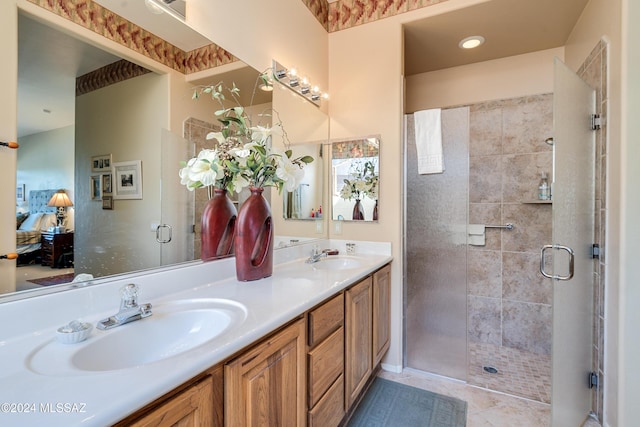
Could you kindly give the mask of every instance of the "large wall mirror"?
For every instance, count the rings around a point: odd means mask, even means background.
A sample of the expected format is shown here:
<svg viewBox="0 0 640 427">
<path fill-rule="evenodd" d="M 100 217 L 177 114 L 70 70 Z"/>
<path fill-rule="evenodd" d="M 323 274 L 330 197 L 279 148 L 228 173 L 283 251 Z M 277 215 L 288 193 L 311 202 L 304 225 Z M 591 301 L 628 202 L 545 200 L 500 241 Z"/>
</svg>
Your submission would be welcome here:
<svg viewBox="0 0 640 427">
<path fill-rule="evenodd" d="M 354 221 L 378 221 L 379 193 L 379 159 L 380 139 L 379 135 L 345 140 L 333 141 L 330 146 L 331 152 L 331 174 L 332 218 L 335 222 L 339 220 Z"/>
<path fill-rule="evenodd" d="M 67 289 L 64 284 L 84 273 L 100 278 L 180 263 L 199 259 L 199 212 L 206 201 L 206 190 L 191 192 L 181 185 L 178 175 L 181 160 L 187 160 L 196 153 L 205 135 L 216 122 L 213 112 L 219 107 L 212 100 L 191 100 L 192 88 L 200 84 L 210 84 L 221 80 L 238 84 L 243 95 L 242 103 L 261 110 L 270 105 L 279 112 L 294 150 L 311 150 L 319 160 L 309 175 L 309 199 L 313 205 L 321 206 L 326 176 L 321 143 L 328 139 L 328 117 L 311 104 L 314 114 L 306 114 L 291 95 L 256 93 L 255 81 L 259 73 L 238 61 L 190 76 L 176 73 L 165 74 L 140 70 L 115 55 L 56 28 L 19 12 L 19 123 L 16 210 L 24 214 L 39 210 L 53 223 L 25 224 L 24 228 L 36 234 L 31 251 L 27 247 L 21 258 L 24 262 L 17 267 L 15 287 L 7 286 L 15 297 L 37 296 L 54 288 Z M 326 233 L 313 222 L 283 220 L 275 224 L 276 234 L 287 236 L 280 241 L 287 243 L 326 237 Z M 76 95 L 76 78 L 114 64 L 129 77 L 115 84 L 95 87 Z M 50 195 L 64 189 L 74 206 L 64 208 L 64 226 L 72 235 L 73 246 L 64 243 L 66 233 L 49 234 L 50 227 L 55 225 L 56 207 L 46 206 Z M 172 18 L 171 25 L 181 29 L 168 29 L 163 37 L 177 46 L 184 42 L 170 39 L 194 31 Z M 49 260 L 56 265 L 42 266 L 41 235 L 48 235 L 55 253 Z M 283 218 L 285 196 L 272 191 L 270 196 L 275 217 Z M 130 5 L 145 2 L 120 2 L 116 0 L 99 0 L 99 4 Z M 178 114 L 184 128 L 168 130 L 168 123 L 174 123 Z M 126 19 L 136 23 L 135 16 L 118 11 Z M 167 239 L 168 229 L 172 235 L 170 244 L 157 243 Z M 40 201 L 29 201 L 32 191 Z M 149 14 L 145 19 L 157 19 L 158 15 Z M 201 36 L 199 43 L 212 43 Z"/>
</svg>

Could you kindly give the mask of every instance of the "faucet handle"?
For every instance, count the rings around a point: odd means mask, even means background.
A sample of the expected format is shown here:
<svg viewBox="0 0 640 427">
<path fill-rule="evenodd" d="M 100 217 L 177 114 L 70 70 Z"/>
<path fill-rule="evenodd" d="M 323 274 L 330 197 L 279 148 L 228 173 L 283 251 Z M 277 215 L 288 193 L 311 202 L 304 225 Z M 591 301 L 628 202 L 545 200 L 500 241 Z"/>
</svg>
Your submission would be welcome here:
<svg viewBox="0 0 640 427">
<path fill-rule="evenodd" d="M 121 308 L 129 308 L 137 306 L 138 294 L 139 288 L 134 284 L 129 284 L 121 288 Z"/>
</svg>

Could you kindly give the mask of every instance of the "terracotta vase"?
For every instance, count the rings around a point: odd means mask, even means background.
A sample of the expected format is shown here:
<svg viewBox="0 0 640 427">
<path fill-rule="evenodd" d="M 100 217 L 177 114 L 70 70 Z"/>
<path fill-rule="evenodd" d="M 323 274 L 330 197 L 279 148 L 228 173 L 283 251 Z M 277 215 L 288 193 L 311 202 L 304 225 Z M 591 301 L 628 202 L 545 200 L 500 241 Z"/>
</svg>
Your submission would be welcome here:
<svg viewBox="0 0 640 427">
<path fill-rule="evenodd" d="M 356 199 L 356 202 L 354 206 L 352 217 L 353 220 L 364 220 L 364 210 L 362 205 L 360 199 Z"/>
<path fill-rule="evenodd" d="M 209 260 L 233 254 L 234 246 L 234 237 L 237 218 L 237 210 L 227 194 L 226 190 L 215 189 L 213 198 L 208 201 L 203 213 L 201 221 L 201 256 L 202 260 Z"/>
<path fill-rule="evenodd" d="M 273 271 L 273 225 L 270 207 L 266 199 L 262 196 L 263 188 L 250 187 L 251 196 L 241 205 L 236 226 L 235 245 L 236 274 L 238 281 L 251 281 L 271 276 Z"/>
<path fill-rule="evenodd" d="M 372 219 L 375 221 L 379 220 L 378 219 L 378 201 L 376 198 L 375 204 L 373 210 Z"/>
</svg>

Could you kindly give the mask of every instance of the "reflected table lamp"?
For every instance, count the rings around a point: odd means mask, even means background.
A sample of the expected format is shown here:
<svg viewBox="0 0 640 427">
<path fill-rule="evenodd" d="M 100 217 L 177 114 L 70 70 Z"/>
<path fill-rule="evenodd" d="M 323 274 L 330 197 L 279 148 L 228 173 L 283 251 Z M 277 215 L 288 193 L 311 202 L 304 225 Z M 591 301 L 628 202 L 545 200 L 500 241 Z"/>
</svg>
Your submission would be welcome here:
<svg viewBox="0 0 640 427">
<path fill-rule="evenodd" d="M 74 205 L 73 204 L 70 199 L 65 190 L 59 190 L 53 195 L 47 204 L 47 206 L 57 207 L 57 212 L 56 214 L 58 227 L 61 227 L 64 221 L 66 214 L 66 208 Z"/>
</svg>

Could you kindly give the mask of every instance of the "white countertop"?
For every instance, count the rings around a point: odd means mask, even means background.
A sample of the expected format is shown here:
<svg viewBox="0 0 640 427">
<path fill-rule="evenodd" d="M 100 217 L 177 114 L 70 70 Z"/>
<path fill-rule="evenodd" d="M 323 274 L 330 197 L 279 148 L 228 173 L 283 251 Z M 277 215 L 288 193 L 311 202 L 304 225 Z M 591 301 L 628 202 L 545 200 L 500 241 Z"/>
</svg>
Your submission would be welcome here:
<svg viewBox="0 0 640 427">
<path fill-rule="evenodd" d="M 294 249 L 277 251 L 273 274 L 270 278 L 249 282 L 238 282 L 235 278 L 233 259 L 229 259 L 154 272 L 64 292 L 0 304 L 0 402 L 0 426 L 103 426 L 115 423 L 200 373 L 217 364 L 355 282 L 371 273 L 392 260 L 390 245 L 377 243 L 370 245 L 358 241 L 358 258 L 362 260 L 362 266 L 356 269 L 332 271 L 316 269 L 299 255 L 308 253 L 309 247 L 303 244 Z M 28 363 L 34 350 L 54 340 L 56 328 L 78 318 L 95 325 L 97 321 L 115 313 L 119 304 L 119 290 L 125 283 L 136 283 L 140 289 L 140 302 L 159 306 L 168 301 L 208 298 L 223 298 L 235 301 L 245 306 L 248 314 L 243 322 L 202 345 L 179 355 L 136 367 L 113 371 L 97 372 L 80 371 L 72 375 L 44 375 L 34 372 Z M 55 343 L 73 351 L 110 332 L 94 330 L 90 338 L 83 343 L 67 345 Z M 337 247 L 344 255 L 344 242 L 331 241 L 319 247 Z M 51 360 L 52 366 L 63 361 Z"/>
</svg>

